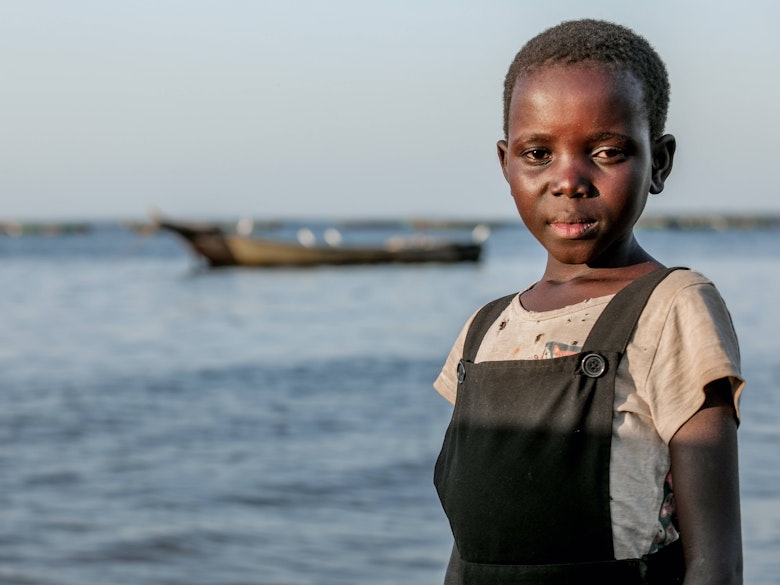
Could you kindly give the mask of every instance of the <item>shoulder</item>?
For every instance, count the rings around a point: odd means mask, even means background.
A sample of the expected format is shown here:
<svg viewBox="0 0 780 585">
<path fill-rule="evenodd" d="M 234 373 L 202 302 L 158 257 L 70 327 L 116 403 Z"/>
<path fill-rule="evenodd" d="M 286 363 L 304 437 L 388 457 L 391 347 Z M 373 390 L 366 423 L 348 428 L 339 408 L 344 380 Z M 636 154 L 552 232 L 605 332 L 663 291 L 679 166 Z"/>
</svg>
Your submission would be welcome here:
<svg viewBox="0 0 780 585">
<path fill-rule="evenodd" d="M 493 300 L 485 304 L 478 309 L 468 318 L 458 334 L 441 371 L 433 385 L 437 392 L 450 402 L 454 404 L 457 394 L 457 364 L 463 356 L 466 343 L 472 329 L 487 329 L 506 310 L 512 299 L 517 297 L 519 293 L 514 293 Z"/>
<path fill-rule="evenodd" d="M 688 269 L 679 269 L 671 272 L 664 280 L 659 283 L 650 296 L 637 326 L 637 333 L 649 329 L 650 333 L 661 334 L 669 328 L 683 327 L 699 320 L 714 320 L 718 326 L 723 325 L 732 328 L 731 319 L 725 303 L 713 282 L 699 271 Z"/>
<path fill-rule="evenodd" d="M 654 336 L 684 336 L 688 338 L 694 338 L 711 333 L 708 329 L 713 328 L 723 334 L 735 336 L 732 321 L 727 306 L 713 282 L 698 271 L 686 269 L 674 270 L 659 284 L 650 297 L 646 308 L 638 324 L 638 333 L 644 329 L 650 329 Z"/>
<path fill-rule="evenodd" d="M 457 365 L 462 355 L 466 337 L 474 319 L 482 308 L 480 308 L 468 318 L 458 334 L 452 347 L 440 372 L 433 384 L 436 391 L 449 402 L 454 404 L 457 393 Z"/>
<path fill-rule="evenodd" d="M 688 289 L 693 289 L 687 292 L 704 291 L 711 292 L 716 290 L 712 281 L 704 275 L 696 270 L 682 268 L 672 271 L 656 288 L 650 298 L 653 303 L 673 302 L 678 295 Z"/>
<path fill-rule="evenodd" d="M 710 279 L 695 270 L 682 269 L 673 271 L 656 288 L 651 295 L 637 325 L 635 332 L 635 341 L 657 345 L 664 342 L 678 344 L 677 350 L 690 350 L 686 343 L 705 343 L 715 333 L 721 343 L 732 337 L 736 344 L 736 336 L 728 309 L 718 290 Z"/>
</svg>

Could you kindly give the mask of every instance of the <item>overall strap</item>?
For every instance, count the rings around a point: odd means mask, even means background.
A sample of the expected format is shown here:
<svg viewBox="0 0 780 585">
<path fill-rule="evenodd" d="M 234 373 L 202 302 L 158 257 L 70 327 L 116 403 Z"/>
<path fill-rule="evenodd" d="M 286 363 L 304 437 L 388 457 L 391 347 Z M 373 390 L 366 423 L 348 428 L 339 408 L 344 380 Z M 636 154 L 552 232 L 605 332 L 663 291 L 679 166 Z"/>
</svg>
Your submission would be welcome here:
<svg viewBox="0 0 780 585">
<path fill-rule="evenodd" d="M 582 348 L 582 352 L 593 351 L 616 352 L 620 353 L 624 352 L 638 320 L 656 286 L 672 272 L 683 267 L 660 268 L 635 280 L 618 292 L 605 308 L 594 325 Z"/>
<path fill-rule="evenodd" d="M 483 338 L 492 324 L 517 295 L 516 292 L 490 302 L 480 309 L 471 322 L 464 344 L 462 359 L 466 361 L 473 362 Z"/>
</svg>

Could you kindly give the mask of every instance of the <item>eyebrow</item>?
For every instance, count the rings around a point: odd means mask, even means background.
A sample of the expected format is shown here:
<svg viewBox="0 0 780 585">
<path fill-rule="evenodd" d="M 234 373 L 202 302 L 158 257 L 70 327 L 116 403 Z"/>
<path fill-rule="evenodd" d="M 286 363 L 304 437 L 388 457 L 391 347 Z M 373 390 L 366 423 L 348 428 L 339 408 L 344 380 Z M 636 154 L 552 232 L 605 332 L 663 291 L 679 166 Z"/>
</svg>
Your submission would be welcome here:
<svg viewBox="0 0 780 585">
<path fill-rule="evenodd" d="M 595 142 L 600 142 L 612 140 L 616 139 L 622 142 L 633 142 L 634 140 L 632 137 L 622 134 L 610 132 L 600 132 L 592 135 L 588 137 L 590 141 Z"/>
<path fill-rule="evenodd" d="M 603 142 L 612 140 L 616 140 L 622 143 L 633 143 L 634 139 L 628 135 L 612 132 L 598 132 L 587 136 L 587 142 Z M 555 139 L 555 135 L 546 133 L 531 133 L 529 134 L 522 134 L 515 139 L 511 144 L 531 144 L 536 143 L 543 144 L 551 142 Z"/>
<path fill-rule="evenodd" d="M 522 134 L 515 139 L 512 143 L 524 142 L 522 143 L 547 142 L 551 141 L 554 137 L 554 135 L 543 133 L 532 133 L 530 134 Z"/>
</svg>

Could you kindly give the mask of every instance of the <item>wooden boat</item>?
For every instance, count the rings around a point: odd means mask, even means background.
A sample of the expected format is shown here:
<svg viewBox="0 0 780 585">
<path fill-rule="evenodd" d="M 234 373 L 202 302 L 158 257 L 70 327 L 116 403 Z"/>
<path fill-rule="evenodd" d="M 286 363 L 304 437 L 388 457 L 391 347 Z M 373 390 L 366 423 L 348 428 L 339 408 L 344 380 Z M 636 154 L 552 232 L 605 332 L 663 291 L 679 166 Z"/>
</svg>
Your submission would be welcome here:
<svg viewBox="0 0 780 585">
<path fill-rule="evenodd" d="M 298 242 L 258 238 L 247 235 L 227 234 L 217 226 L 209 225 L 181 224 L 158 219 L 157 226 L 177 234 L 200 256 L 206 260 L 211 267 L 238 266 L 266 267 L 403 263 L 441 263 L 474 262 L 479 261 L 482 245 L 477 242 L 456 243 L 431 240 L 391 240 L 387 244 L 378 246 L 340 245 L 304 245 Z"/>
</svg>

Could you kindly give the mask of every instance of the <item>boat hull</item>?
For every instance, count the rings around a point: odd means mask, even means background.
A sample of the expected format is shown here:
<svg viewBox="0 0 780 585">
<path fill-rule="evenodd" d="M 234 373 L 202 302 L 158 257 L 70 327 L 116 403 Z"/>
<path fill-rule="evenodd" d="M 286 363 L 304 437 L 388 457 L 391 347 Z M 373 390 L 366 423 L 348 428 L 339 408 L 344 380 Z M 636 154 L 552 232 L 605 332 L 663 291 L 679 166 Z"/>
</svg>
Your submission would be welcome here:
<svg viewBox="0 0 780 585">
<path fill-rule="evenodd" d="M 198 226 L 160 222 L 160 227 L 176 233 L 186 241 L 190 247 L 212 267 L 233 266 L 266 267 L 334 265 L 382 264 L 395 263 L 449 263 L 478 261 L 481 254 L 481 245 L 474 243 L 434 242 L 411 244 L 399 244 L 375 247 L 365 246 L 343 246 L 333 247 L 317 246 L 307 247 L 297 243 L 234 235 L 226 235 L 216 227 Z"/>
</svg>

